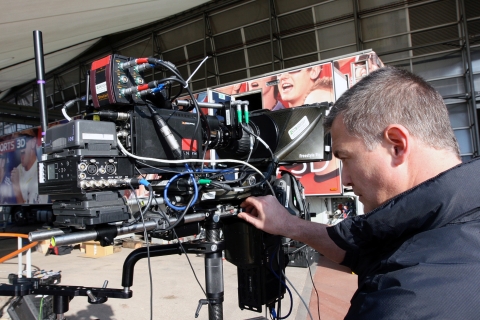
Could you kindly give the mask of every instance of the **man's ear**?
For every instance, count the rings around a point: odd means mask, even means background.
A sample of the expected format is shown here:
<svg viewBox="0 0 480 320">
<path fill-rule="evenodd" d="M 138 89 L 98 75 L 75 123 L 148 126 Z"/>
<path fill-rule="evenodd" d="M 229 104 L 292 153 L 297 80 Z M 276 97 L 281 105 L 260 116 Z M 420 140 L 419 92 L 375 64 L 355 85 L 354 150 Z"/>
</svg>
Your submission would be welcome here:
<svg viewBox="0 0 480 320">
<path fill-rule="evenodd" d="M 318 66 L 315 66 L 311 67 L 310 74 L 310 79 L 312 80 L 316 80 L 318 78 L 321 71 L 321 67 L 317 65 Z"/>
<path fill-rule="evenodd" d="M 393 160 L 393 165 L 400 165 L 405 162 L 411 150 L 410 145 L 411 138 L 409 132 L 405 127 L 401 125 L 394 124 L 387 127 L 384 132 L 384 141 L 386 144 L 387 148 L 391 155 Z"/>
</svg>

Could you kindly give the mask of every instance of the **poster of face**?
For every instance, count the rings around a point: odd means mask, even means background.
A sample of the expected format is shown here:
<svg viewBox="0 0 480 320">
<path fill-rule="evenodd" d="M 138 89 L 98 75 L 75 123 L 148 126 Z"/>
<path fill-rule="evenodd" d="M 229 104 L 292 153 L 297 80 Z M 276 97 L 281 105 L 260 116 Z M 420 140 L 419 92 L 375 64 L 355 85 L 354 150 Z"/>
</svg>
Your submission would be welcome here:
<svg viewBox="0 0 480 320">
<path fill-rule="evenodd" d="M 39 128 L 31 128 L 0 138 L 0 204 L 43 204 L 48 202 L 48 195 L 39 195 L 38 190 L 38 162 L 41 158 L 41 140 Z"/>
<path fill-rule="evenodd" d="M 308 104 L 334 101 L 334 92 L 332 66 L 331 62 L 302 68 L 295 69 L 280 73 L 247 81 L 232 85 L 215 89 L 215 91 L 234 96 L 246 93 L 261 92 L 262 108 L 274 111 L 288 108 L 292 108 Z M 341 190 L 339 168 L 339 161 L 335 158 L 330 161 L 297 164 L 289 166 L 281 166 L 278 171 L 284 170 L 292 173 L 298 178 L 305 188 L 305 195 L 321 195 L 340 194 Z"/>
<path fill-rule="evenodd" d="M 326 63 L 291 70 L 253 79 L 214 89 L 216 91 L 233 97 L 237 97 L 241 100 L 243 95 L 261 93 L 261 108 L 274 111 L 308 104 L 324 102 L 334 102 L 340 95 L 366 75 L 384 65 L 374 51 L 364 54 L 356 55 Z M 306 163 L 280 167 L 279 170 L 289 171 L 299 179 L 305 188 L 305 195 L 342 195 L 342 189 L 340 169 L 340 161 L 334 157 L 329 161 Z"/>
</svg>

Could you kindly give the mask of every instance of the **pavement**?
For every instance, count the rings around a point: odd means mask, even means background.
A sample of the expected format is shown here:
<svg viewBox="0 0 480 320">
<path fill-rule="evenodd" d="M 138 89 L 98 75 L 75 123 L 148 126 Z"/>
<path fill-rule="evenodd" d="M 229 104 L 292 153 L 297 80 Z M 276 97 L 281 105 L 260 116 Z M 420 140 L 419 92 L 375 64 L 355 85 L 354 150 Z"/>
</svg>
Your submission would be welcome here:
<svg viewBox="0 0 480 320">
<path fill-rule="evenodd" d="M 134 295 L 129 299 L 110 299 L 104 304 L 94 305 L 88 304 L 86 297 L 76 297 L 70 302 L 69 311 L 64 315 L 70 320 L 108 319 L 112 320 L 129 319 L 150 319 L 150 298 L 153 302 L 153 319 L 194 319 L 199 299 L 206 298 L 195 278 L 194 272 L 204 288 L 204 256 L 189 254 L 193 272 L 185 255 L 176 255 L 151 258 L 153 286 L 151 293 L 147 259 L 140 260 L 136 265 L 132 290 Z M 286 267 L 286 276 L 309 307 L 313 319 L 332 320 L 343 319 L 350 305 L 349 301 L 357 287 L 357 276 L 321 256 L 310 268 Z M 61 285 L 71 285 L 101 287 L 105 280 L 109 281 L 108 288 L 121 288 L 121 278 L 123 261 L 133 249 L 122 248 L 120 252 L 97 258 L 86 257 L 84 253 L 77 249 L 66 255 L 48 255 L 38 252 L 32 252 L 32 270 L 61 271 Z M 263 308 L 262 314 L 247 310 L 242 310 L 238 307 L 237 292 L 237 274 L 235 266 L 224 260 L 223 266 L 225 299 L 223 305 L 223 319 L 270 319 Z M 306 308 L 297 294 L 291 289 L 293 297 L 292 313 L 287 319 L 311 319 Z M 0 265 L 0 283 L 8 283 L 8 274 L 18 272 L 17 257 Z M 0 319 L 10 319 L 7 310 L 11 297 L 0 297 Z M 282 301 L 282 317 L 290 306 L 288 294 Z M 208 319 L 208 308 L 203 306 L 197 319 Z"/>
</svg>

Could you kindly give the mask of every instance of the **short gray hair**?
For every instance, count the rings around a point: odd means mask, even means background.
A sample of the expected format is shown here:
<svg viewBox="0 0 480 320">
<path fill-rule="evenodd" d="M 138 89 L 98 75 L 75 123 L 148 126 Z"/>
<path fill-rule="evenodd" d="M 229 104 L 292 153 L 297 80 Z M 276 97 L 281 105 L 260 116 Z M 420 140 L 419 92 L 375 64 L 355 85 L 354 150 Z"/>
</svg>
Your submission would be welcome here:
<svg viewBox="0 0 480 320">
<path fill-rule="evenodd" d="M 438 149 L 448 150 L 460 157 L 459 146 L 451 127 L 448 112 L 442 97 L 436 90 L 420 77 L 410 72 L 392 67 L 384 67 L 373 72 L 365 77 L 342 95 L 336 102 L 325 119 L 324 124 L 326 131 L 330 130 L 334 120 L 339 115 L 343 117 L 343 121 L 348 133 L 364 140 L 367 149 L 372 150 L 382 141 L 383 133 L 387 126 L 391 124 L 400 124 L 407 128 L 412 136 L 416 137 L 428 146 Z"/>
</svg>

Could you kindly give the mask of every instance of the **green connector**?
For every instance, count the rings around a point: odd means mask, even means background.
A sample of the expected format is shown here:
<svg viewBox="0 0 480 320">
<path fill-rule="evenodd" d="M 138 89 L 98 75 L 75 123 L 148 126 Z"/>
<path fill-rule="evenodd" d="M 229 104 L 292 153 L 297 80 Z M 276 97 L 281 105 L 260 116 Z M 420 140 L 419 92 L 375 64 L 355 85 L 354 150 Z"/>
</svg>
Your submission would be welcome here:
<svg viewBox="0 0 480 320">
<path fill-rule="evenodd" d="M 199 179 L 198 182 L 199 185 L 206 185 L 211 183 L 211 180 L 209 179 Z"/>
<path fill-rule="evenodd" d="M 242 113 L 241 106 L 239 105 L 237 105 L 237 113 L 238 123 L 242 123 Z"/>
</svg>

